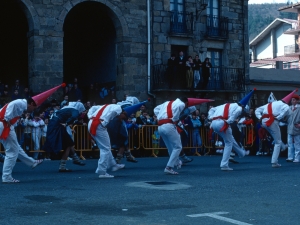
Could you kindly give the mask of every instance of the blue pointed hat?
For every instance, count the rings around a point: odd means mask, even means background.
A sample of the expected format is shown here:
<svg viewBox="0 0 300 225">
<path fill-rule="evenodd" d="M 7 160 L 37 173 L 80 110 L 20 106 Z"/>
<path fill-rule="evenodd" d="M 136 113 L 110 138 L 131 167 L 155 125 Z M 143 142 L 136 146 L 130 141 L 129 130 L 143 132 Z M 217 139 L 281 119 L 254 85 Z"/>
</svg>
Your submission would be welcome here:
<svg viewBox="0 0 300 225">
<path fill-rule="evenodd" d="M 150 101 L 150 99 L 147 100 L 131 106 L 126 106 L 123 108 L 124 112 L 125 110 L 128 116 L 129 116 L 134 113 L 134 114 L 139 110 L 141 106 L 146 104 L 146 103 Z"/>
<path fill-rule="evenodd" d="M 256 89 L 255 87 L 251 92 L 242 99 L 239 101 L 239 104 L 243 106 L 246 106 L 251 98 L 253 94 Z"/>
</svg>

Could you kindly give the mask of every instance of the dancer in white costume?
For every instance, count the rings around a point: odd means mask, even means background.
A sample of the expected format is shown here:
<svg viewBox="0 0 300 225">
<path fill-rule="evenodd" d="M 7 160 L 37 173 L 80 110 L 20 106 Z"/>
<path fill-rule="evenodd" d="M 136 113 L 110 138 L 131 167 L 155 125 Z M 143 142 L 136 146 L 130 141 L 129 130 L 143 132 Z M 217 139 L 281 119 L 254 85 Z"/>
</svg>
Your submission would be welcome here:
<svg viewBox="0 0 300 225">
<path fill-rule="evenodd" d="M 120 105 L 112 104 L 107 105 L 97 106 L 91 107 L 87 115 L 90 120 L 88 124 L 88 129 L 92 137 L 96 142 L 98 147 L 100 150 L 100 158 L 98 161 L 98 166 L 95 173 L 99 174 L 99 178 L 113 178 L 114 176 L 107 173 L 108 168 L 112 168 L 112 171 L 116 171 L 125 167 L 125 164 L 117 164 L 112 155 L 111 150 L 110 138 L 109 137 L 106 126 L 112 119 L 122 113 L 122 109 Z"/>
</svg>

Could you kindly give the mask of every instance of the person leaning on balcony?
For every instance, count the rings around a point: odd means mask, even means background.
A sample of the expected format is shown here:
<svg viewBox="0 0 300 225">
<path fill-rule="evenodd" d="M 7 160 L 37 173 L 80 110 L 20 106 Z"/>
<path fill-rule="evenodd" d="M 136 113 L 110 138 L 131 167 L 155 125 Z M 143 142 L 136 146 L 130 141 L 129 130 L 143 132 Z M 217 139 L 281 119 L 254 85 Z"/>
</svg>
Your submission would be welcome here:
<svg viewBox="0 0 300 225">
<path fill-rule="evenodd" d="M 187 61 L 186 62 L 186 82 L 187 86 L 185 86 L 189 89 L 192 88 L 193 84 L 193 72 L 194 64 L 193 60 L 191 56 L 189 56 Z"/>
<path fill-rule="evenodd" d="M 177 66 L 175 58 L 176 58 L 175 54 L 172 54 L 170 58 L 168 60 L 166 73 L 168 84 L 170 89 L 173 88 L 174 83 L 176 76 L 176 66 Z"/>
<path fill-rule="evenodd" d="M 178 75 L 177 78 L 180 84 L 181 89 L 186 87 L 185 79 L 186 65 L 186 61 L 187 61 L 185 57 L 184 56 L 183 51 L 180 51 L 179 56 L 176 60 L 177 61 L 176 65 L 177 63 L 177 71 Z"/>
<path fill-rule="evenodd" d="M 193 59 L 194 65 L 194 84 L 193 82 L 194 88 L 197 88 L 198 84 L 200 81 L 200 69 L 202 65 L 201 59 L 200 61 L 198 54 L 197 56 L 196 54 L 194 61 Z"/>
<path fill-rule="evenodd" d="M 207 87 L 210 77 L 210 69 L 212 68 L 212 64 L 209 62 L 209 58 L 205 58 L 205 60 L 202 64 L 202 79 L 203 77 L 202 88 L 200 89 L 207 89 Z"/>
</svg>

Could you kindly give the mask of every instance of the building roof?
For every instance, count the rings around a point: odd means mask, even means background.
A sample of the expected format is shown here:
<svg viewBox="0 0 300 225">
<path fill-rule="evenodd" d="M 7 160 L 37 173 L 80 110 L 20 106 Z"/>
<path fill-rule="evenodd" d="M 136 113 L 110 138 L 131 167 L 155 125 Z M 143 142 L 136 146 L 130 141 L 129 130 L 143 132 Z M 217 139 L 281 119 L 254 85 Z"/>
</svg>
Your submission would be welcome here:
<svg viewBox="0 0 300 225">
<path fill-rule="evenodd" d="M 271 58 L 262 59 L 257 61 L 255 61 L 250 64 L 250 67 L 256 67 L 264 65 L 272 65 L 276 63 L 276 61 L 281 61 L 286 63 L 291 62 L 297 62 L 299 61 L 299 57 L 292 57 L 280 56 L 273 59 Z"/>
<path fill-rule="evenodd" d="M 255 45 L 265 38 L 266 35 L 270 33 L 272 29 L 276 27 L 282 23 L 293 24 L 293 23 L 297 23 L 297 20 L 287 19 L 276 18 L 272 23 L 271 23 L 259 34 L 249 43 L 250 47 Z"/>
<path fill-rule="evenodd" d="M 289 12 L 298 13 L 298 9 L 300 9 L 300 3 L 296 3 L 288 5 L 282 7 L 278 9 L 278 11 Z"/>
</svg>

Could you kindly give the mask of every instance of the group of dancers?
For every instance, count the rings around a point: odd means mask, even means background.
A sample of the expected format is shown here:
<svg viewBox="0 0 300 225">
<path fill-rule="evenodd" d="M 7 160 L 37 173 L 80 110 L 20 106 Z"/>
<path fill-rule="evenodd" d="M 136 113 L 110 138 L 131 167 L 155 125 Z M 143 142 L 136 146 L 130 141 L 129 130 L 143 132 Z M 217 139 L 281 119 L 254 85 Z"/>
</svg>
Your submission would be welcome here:
<svg viewBox="0 0 300 225">
<path fill-rule="evenodd" d="M 5 149 L 5 158 L 3 166 L 2 179 L 2 183 L 19 183 L 20 181 L 13 178 L 12 173 L 14 167 L 17 159 L 34 168 L 42 163 L 44 160 L 35 160 L 27 155 L 18 143 L 13 124 L 17 121 L 24 111 L 31 112 L 39 106 L 63 84 L 29 99 L 16 100 L 9 103 L 0 110 L 0 141 L 3 145 Z M 131 112 L 130 110 L 136 109 L 142 103 L 134 104 L 134 100 L 129 106 L 125 104 L 113 104 L 99 105 L 91 107 L 87 114 L 89 120 L 88 127 L 88 131 L 100 150 L 100 156 L 96 172 L 100 178 L 111 178 L 115 177 L 107 172 L 110 169 L 115 172 L 125 167 L 125 164 L 116 163 L 121 161 L 116 159 L 112 156 L 110 137 L 106 128 L 115 118 L 122 127 L 122 122 Z M 170 157 L 164 170 L 164 173 L 175 175 L 179 173 L 173 169 L 180 169 L 182 165 L 180 158 L 180 154 L 182 151 L 182 145 L 180 135 L 178 131 L 180 120 L 187 110 L 192 112 L 196 105 L 213 101 L 210 99 L 199 99 L 182 97 L 172 101 L 167 101 L 155 107 L 154 112 L 158 120 L 158 131 L 166 146 Z M 68 106 L 56 111 L 49 122 L 44 150 L 57 153 L 63 150 L 62 156 L 59 167 L 59 172 L 71 172 L 66 166 L 67 159 L 69 156 L 73 158 L 73 163 L 79 165 L 85 165 L 76 154 L 74 147 L 74 142 L 70 127 L 78 117 L 85 109 L 84 105 L 80 102 L 70 102 Z M 219 135 L 223 138 L 225 144 L 220 167 L 222 171 L 230 171 L 234 169 L 229 167 L 229 161 L 232 150 L 240 157 L 244 157 L 250 153 L 234 140 L 232 133 L 231 125 L 240 116 L 255 90 L 255 89 L 237 103 L 228 103 L 211 108 L 208 113 L 208 119 L 211 120 L 211 128 Z M 291 117 L 293 125 L 291 129 L 293 131 L 294 126 L 300 130 L 300 120 L 298 121 L 299 114 L 292 113 L 288 105 L 287 105 L 295 95 L 296 90 L 281 100 L 267 104 L 256 109 L 255 113 L 262 125 L 272 136 L 275 142 L 274 150 L 271 163 L 273 168 L 277 168 L 281 166 L 278 162 L 278 158 L 280 150 L 283 146 L 279 126 L 279 121 L 287 120 Z M 125 145 L 120 146 L 119 154 L 129 153 L 129 161 L 136 162 Z M 295 146 L 300 144 L 300 139 L 294 139 Z"/>
</svg>

